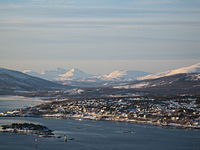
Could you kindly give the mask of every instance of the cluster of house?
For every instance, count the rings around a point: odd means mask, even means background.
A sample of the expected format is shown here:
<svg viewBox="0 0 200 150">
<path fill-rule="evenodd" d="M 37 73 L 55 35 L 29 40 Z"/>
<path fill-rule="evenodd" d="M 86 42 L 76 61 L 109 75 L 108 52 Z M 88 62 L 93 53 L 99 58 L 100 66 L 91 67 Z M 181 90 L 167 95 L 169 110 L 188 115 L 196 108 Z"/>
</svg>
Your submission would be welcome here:
<svg viewBox="0 0 200 150">
<path fill-rule="evenodd" d="M 170 100 L 160 99 L 158 100 L 149 98 L 148 100 L 141 98 L 134 99 L 128 98 L 117 98 L 111 99 L 107 98 L 103 99 L 75 100 L 60 101 L 44 104 L 34 107 L 30 107 L 25 109 L 10 111 L 4 113 L 0 113 L 0 116 L 32 116 L 53 117 L 57 117 L 79 119 L 106 120 L 117 121 L 123 121 L 143 123 L 158 125 L 172 126 L 181 127 L 200 128 L 200 101 L 197 99 L 185 99 L 181 98 Z"/>
</svg>

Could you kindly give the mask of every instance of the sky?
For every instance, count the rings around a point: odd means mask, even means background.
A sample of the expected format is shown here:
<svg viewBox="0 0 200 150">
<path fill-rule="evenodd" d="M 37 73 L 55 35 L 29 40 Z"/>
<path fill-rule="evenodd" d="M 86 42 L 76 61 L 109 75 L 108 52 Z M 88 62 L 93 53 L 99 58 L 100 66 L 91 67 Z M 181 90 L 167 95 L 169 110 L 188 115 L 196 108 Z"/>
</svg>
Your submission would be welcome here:
<svg viewBox="0 0 200 150">
<path fill-rule="evenodd" d="M 41 71 L 54 69 L 58 67 L 67 68 L 78 68 L 90 73 L 106 73 L 115 70 L 141 70 L 151 72 L 158 72 L 190 65 L 199 62 L 200 58 L 200 0 L 0 0 L 0 66 L 18 70 L 30 69 L 36 71 Z"/>
</svg>

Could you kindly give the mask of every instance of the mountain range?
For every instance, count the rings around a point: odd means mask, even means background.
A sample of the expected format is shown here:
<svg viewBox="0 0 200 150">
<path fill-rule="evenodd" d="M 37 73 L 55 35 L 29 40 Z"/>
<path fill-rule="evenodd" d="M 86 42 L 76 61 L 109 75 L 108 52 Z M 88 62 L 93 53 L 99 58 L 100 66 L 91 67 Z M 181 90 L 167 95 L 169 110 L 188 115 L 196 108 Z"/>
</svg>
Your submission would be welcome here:
<svg viewBox="0 0 200 150">
<path fill-rule="evenodd" d="M 111 81 L 128 80 L 132 80 L 146 75 L 150 75 L 151 73 L 146 72 L 142 71 L 132 70 L 124 71 L 126 70 L 116 70 L 107 74 L 98 75 L 90 74 L 84 72 L 79 69 L 75 68 L 69 69 L 68 70 L 60 68 L 58 68 L 55 70 L 45 71 L 41 73 L 34 72 L 30 70 L 25 70 L 22 72 L 33 76 L 34 76 L 49 80 L 53 81 L 57 81 L 65 83 L 70 81 L 91 82 L 107 81 Z"/>
<path fill-rule="evenodd" d="M 190 93 L 199 93 L 200 89 L 200 62 L 191 66 L 181 68 L 155 74 L 151 74 L 146 72 L 140 71 L 122 71 L 117 70 L 105 75 L 96 75 L 88 74 L 78 69 L 73 69 L 67 70 L 60 68 L 56 69 L 58 70 L 45 71 L 42 73 L 38 73 L 28 70 L 23 71 L 24 73 L 17 71 L 7 69 L 3 68 L 0 68 L 0 93 L 14 93 L 22 91 L 31 91 L 56 90 L 65 89 L 71 87 L 96 87 L 100 87 L 102 88 L 107 87 L 117 89 L 134 89 L 140 91 L 152 92 L 159 93 L 180 93 L 186 91 L 190 91 Z"/>
<path fill-rule="evenodd" d="M 200 63 L 198 63 L 193 65 L 176 69 L 163 72 L 155 74 L 148 75 L 146 76 L 140 77 L 136 80 L 122 85 L 113 86 L 113 88 L 122 89 L 135 89 L 139 91 L 147 92 L 155 94 L 163 94 L 161 95 L 168 94 L 175 94 L 188 93 L 198 95 L 200 95 Z"/>
<path fill-rule="evenodd" d="M 54 70 L 45 71 L 41 73 L 34 72 L 30 70 L 24 70 L 23 73 L 24 73 L 41 78 L 53 81 L 57 81 L 61 83 L 66 84 L 73 82 L 97 82 L 120 81 L 124 81 L 141 80 L 154 79 L 167 76 L 183 73 L 193 73 L 200 72 L 200 63 L 198 63 L 193 65 L 176 69 L 154 74 L 147 72 L 135 70 L 116 70 L 111 72 L 107 74 L 95 75 L 97 74 L 88 74 L 81 70 L 76 68 L 68 69 L 58 68 Z"/>
</svg>

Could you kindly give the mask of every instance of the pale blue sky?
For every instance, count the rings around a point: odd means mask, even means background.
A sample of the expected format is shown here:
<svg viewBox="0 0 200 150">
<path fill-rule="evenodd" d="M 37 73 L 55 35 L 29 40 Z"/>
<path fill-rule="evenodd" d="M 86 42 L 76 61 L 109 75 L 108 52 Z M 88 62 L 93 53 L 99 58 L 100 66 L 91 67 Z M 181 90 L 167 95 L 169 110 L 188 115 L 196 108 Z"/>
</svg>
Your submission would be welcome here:
<svg viewBox="0 0 200 150">
<path fill-rule="evenodd" d="M 2 67 L 7 67 L 20 70 L 29 69 L 40 71 L 44 69 L 52 69 L 58 67 L 65 67 L 63 68 L 76 67 L 84 70 L 87 72 L 108 72 L 117 69 L 126 69 L 133 70 L 137 69 L 147 71 L 157 72 L 181 66 L 187 66 L 200 60 L 200 0 L 0 0 L 0 63 Z"/>
</svg>

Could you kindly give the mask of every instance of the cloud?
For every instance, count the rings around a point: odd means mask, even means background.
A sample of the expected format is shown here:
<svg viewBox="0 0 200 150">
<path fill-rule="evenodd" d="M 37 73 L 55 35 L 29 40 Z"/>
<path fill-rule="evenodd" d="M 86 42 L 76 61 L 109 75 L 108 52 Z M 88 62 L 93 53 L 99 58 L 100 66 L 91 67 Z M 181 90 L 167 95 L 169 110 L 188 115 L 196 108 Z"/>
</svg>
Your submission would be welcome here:
<svg viewBox="0 0 200 150">
<path fill-rule="evenodd" d="M 177 4 L 181 1 L 179 0 L 140 0 L 138 1 L 134 1 L 133 4 L 136 3 L 134 4 L 147 5 L 160 5 L 173 4 Z"/>
<path fill-rule="evenodd" d="M 3 28 L 7 27 L 13 28 L 11 27 L 25 28 L 23 27 L 32 28 L 36 28 L 40 27 L 47 28 L 55 28 L 53 27 L 68 28 L 130 28 L 149 27 L 168 27 L 166 26 L 177 27 L 186 26 L 191 27 L 195 27 L 199 28 L 200 26 L 200 21 L 191 19 L 192 20 L 178 19 L 180 20 L 174 19 L 154 19 L 134 18 L 17 18 L 13 18 L 11 19 L 0 19 L 0 29 Z"/>
<path fill-rule="evenodd" d="M 95 58 L 104 59 L 122 59 L 161 58 L 172 57 L 176 58 L 183 57 L 199 57 L 199 53 L 197 53 L 199 46 L 200 11 L 197 4 L 197 1 L 193 0 L 186 2 L 186 0 L 123 0 L 70 0 L 72 1 L 64 0 L 7 0 L 5 1 L 0 1 L 0 30 L 1 58 L 20 58 L 27 55 L 31 58 L 46 57 L 50 59 L 56 58 L 77 59 L 97 59 Z"/>
</svg>

